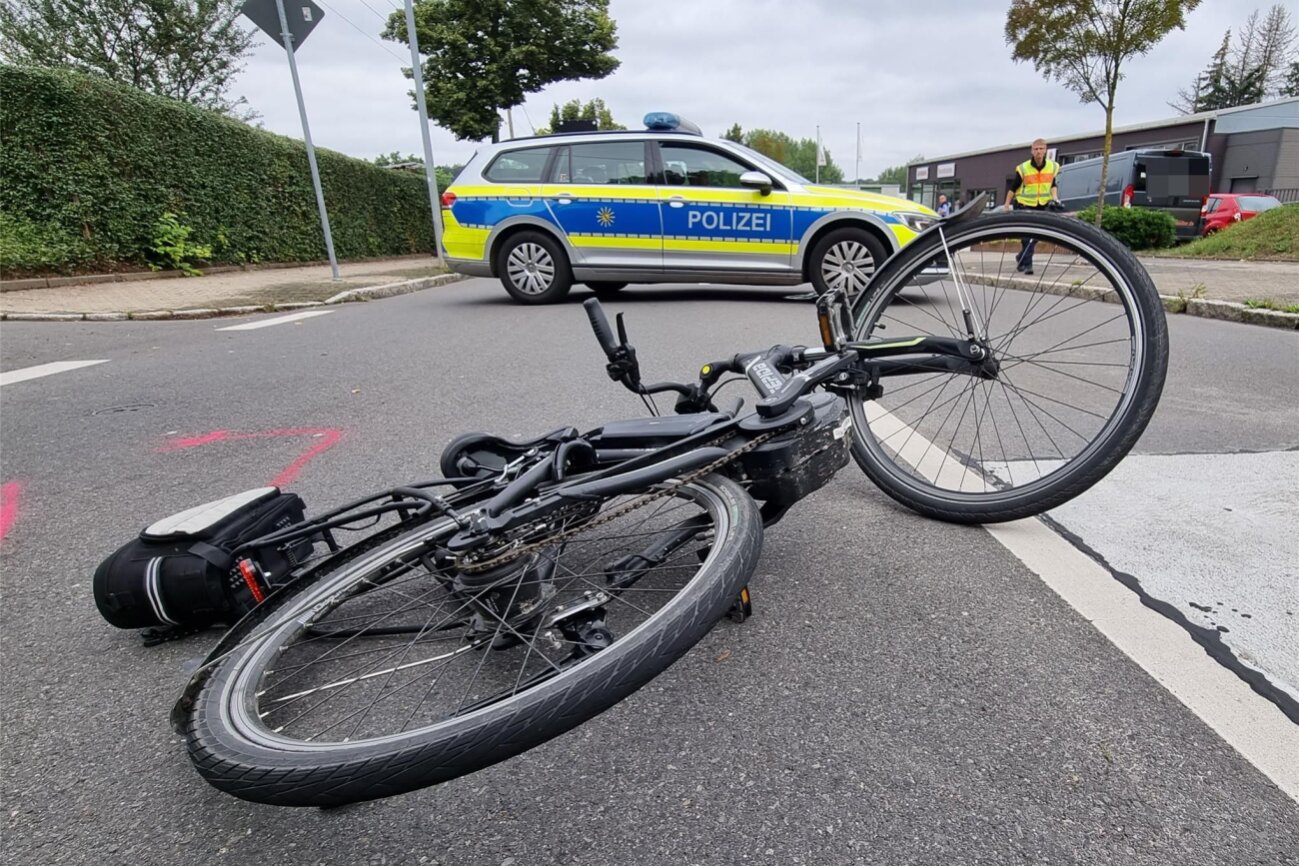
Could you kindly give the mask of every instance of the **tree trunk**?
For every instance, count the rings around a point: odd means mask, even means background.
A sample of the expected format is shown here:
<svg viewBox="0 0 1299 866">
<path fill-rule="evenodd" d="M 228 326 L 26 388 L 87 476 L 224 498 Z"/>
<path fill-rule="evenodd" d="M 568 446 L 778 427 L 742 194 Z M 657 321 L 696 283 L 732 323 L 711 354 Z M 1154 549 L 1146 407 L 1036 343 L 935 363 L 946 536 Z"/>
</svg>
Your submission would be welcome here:
<svg viewBox="0 0 1299 866">
<path fill-rule="evenodd" d="M 1103 157 L 1096 213 L 1094 222 L 1097 227 L 1102 227 L 1103 211 L 1108 178 L 1109 161 L 1112 147 L 1112 131 L 1114 100 L 1112 92 L 1105 106 L 1106 112 L 1106 121 L 1103 148 Z"/>
</svg>

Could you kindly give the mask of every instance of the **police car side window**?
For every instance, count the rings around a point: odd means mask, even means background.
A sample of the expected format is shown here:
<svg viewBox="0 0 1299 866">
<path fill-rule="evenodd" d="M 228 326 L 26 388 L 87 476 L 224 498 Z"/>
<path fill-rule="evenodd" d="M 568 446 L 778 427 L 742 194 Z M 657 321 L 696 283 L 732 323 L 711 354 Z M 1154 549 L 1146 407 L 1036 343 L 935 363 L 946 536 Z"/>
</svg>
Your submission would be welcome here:
<svg viewBox="0 0 1299 866">
<path fill-rule="evenodd" d="M 647 183 L 644 156 L 644 143 L 640 141 L 617 141 L 613 142 L 595 142 L 571 145 L 568 149 L 570 158 L 569 169 L 571 173 L 569 180 L 575 184 L 643 184 Z"/>
<path fill-rule="evenodd" d="M 483 174 L 487 180 L 500 183 L 511 183 L 540 182 L 553 147 L 546 146 L 505 152 L 497 156 Z"/>
<path fill-rule="evenodd" d="M 667 185 L 678 185 L 701 187 L 741 188 L 740 177 L 749 167 L 725 155 L 707 149 L 666 143 L 661 145 L 661 152 L 664 169 L 664 180 Z"/>
</svg>

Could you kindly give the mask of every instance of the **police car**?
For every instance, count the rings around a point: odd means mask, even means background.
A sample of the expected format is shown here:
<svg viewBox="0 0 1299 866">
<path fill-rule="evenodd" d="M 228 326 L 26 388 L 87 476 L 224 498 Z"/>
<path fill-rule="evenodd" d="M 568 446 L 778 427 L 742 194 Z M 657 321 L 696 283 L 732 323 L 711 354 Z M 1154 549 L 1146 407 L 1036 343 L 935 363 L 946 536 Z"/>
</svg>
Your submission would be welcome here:
<svg viewBox="0 0 1299 866">
<path fill-rule="evenodd" d="M 879 264 L 936 220 L 935 212 L 907 200 L 817 185 L 786 167 L 736 142 L 705 139 L 697 126 L 671 113 L 656 112 L 645 116 L 646 130 L 559 134 L 507 141 L 478 151 L 442 196 L 443 257 L 452 270 L 469 275 L 498 277 L 514 300 L 531 305 L 559 301 L 578 282 L 606 297 L 634 283 L 703 282 L 755 285 L 795 285 L 810 281 L 818 294 L 833 286 L 859 292 Z"/>
</svg>

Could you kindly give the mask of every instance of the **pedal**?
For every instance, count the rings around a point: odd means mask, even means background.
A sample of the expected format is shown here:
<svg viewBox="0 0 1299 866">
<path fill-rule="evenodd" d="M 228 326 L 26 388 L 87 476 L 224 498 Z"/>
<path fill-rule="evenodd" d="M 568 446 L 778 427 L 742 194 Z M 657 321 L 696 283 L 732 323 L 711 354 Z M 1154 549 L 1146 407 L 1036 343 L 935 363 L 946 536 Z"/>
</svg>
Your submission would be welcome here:
<svg viewBox="0 0 1299 866">
<path fill-rule="evenodd" d="M 746 584 L 740 591 L 727 613 L 726 617 L 730 620 L 737 623 L 742 623 L 752 616 L 753 611 L 749 589 Z"/>
</svg>

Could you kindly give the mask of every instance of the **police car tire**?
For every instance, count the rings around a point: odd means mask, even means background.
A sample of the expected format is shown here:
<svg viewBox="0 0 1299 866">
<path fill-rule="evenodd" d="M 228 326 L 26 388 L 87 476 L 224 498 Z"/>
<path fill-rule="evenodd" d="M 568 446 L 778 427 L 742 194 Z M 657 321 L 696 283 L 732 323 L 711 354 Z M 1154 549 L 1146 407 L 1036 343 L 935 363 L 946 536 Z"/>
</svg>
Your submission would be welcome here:
<svg viewBox="0 0 1299 866">
<path fill-rule="evenodd" d="M 502 245 L 497 255 L 496 271 L 505 289 L 516 301 L 526 304 L 544 304 L 558 302 L 566 296 L 571 288 L 573 280 L 569 261 L 560 244 L 550 236 L 542 232 L 524 231 L 509 237 Z M 554 273 L 550 286 L 540 292 L 530 293 L 515 285 L 509 276 L 507 265 L 510 254 L 519 247 L 528 243 L 538 245 L 549 255 L 554 264 Z"/>
<path fill-rule="evenodd" d="M 818 240 L 812 249 L 809 268 L 810 280 L 817 295 L 823 294 L 830 289 L 821 272 L 823 260 L 829 251 L 837 244 L 850 241 L 855 241 L 865 246 L 872 256 L 874 269 L 878 270 L 890 256 L 876 236 L 868 230 L 855 227 L 845 227 L 832 230 Z"/>
<path fill-rule="evenodd" d="M 585 285 L 593 291 L 599 298 L 606 298 L 614 296 L 628 285 L 626 282 L 594 281 L 588 281 Z"/>
</svg>

